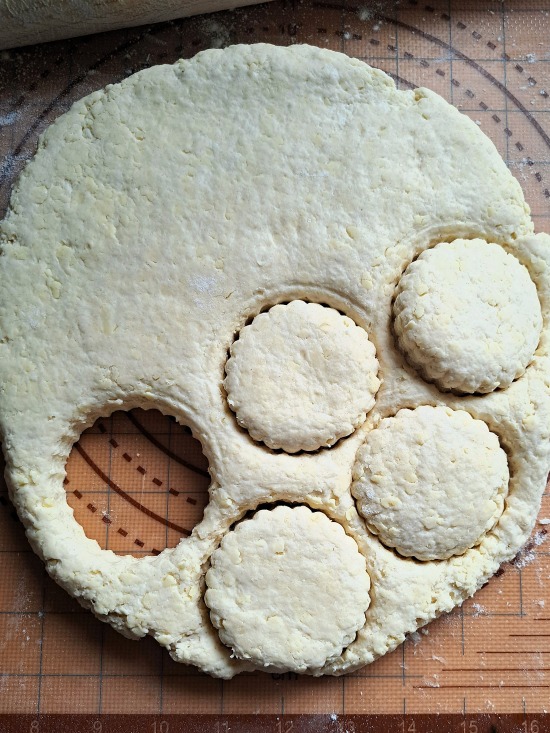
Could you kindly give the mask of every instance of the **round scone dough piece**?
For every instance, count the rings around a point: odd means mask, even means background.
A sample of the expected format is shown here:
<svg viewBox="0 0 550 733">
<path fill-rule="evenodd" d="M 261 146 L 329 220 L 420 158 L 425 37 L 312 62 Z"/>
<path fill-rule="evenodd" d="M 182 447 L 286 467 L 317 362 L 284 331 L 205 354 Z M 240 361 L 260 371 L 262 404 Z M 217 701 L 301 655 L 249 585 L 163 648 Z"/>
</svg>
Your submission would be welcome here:
<svg viewBox="0 0 550 733">
<path fill-rule="evenodd" d="M 341 526 L 322 513 L 305 507 L 278 506 L 270 510 L 260 510 L 249 520 L 243 521 L 224 537 L 219 548 L 211 555 L 211 566 L 206 575 L 207 590 L 205 596 L 212 620 L 224 644 L 230 647 L 237 658 L 251 661 L 260 667 L 269 667 L 276 670 L 301 672 L 317 669 L 338 656 L 365 623 L 365 613 L 369 605 L 370 580 L 365 561 L 353 539 L 346 534 Z"/>
<path fill-rule="evenodd" d="M 465 411 L 441 407 L 421 406 L 414 410 L 403 409 L 393 417 L 386 418 L 371 432 L 358 452 L 354 469 L 352 491 L 357 501 L 359 511 L 369 528 L 386 545 L 395 549 L 402 555 L 423 560 L 435 560 L 461 554 L 481 541 L 486 532 L 493 527 L 502 512 L 509 479 L 507 457 L 497 438 L 482 421 L 474 419 Z"/>
<path fill-rule="evenodd" d="M 232 345 L 226 367 L 225 387 L 229 404 L 241 426 L 247 429 L 251 437 L 273 449 L 280 449 L 292 453 L 302 450 L 310 451 L 331 446 L 341 438 L 350 434 L 366 419 L 366 414 L 373 406 L 380 383 L 377 377 L 378 365 L 374 347 L 366 331 L 334 309 L 317 304 L 297 300 L 284 305 L 276 305 L 266 312 L 258 315 L 240 331 L 239 337 Z"/>
<path fill-rule="evenodd" d="M 467 393 L 487 393 L 499 388 L 504 388 L 524 373 L 536 350 L 542 327 L 542 314 L 536 288 L 526 268 L 512 255 L 507 253 L 501 246 L 478 239 L 468 240 L 458 239 L 450 243 L 443 242 L 424 252 L 410 264 L 399 282 L 394 307 L 394 328 L 399 347 L 411 365 L 417 368 L 427 380 L 436 383 L 439 388 Z"/>
</svg>

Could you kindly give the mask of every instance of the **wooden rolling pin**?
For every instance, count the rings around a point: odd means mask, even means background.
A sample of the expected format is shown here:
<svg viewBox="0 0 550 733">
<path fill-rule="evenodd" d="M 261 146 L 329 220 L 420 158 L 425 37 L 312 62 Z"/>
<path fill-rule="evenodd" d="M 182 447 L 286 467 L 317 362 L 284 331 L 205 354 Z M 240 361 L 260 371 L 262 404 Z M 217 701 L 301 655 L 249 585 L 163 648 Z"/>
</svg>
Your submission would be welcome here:
<svg viewBox="0 0 550 733">
<path fill-rule="evenodd" d="M 253 4 L 261 0 L 0 0 L 0 49 L 61 39 L 121 28 L 170 20 L 176 18 Z"/>
</svg>

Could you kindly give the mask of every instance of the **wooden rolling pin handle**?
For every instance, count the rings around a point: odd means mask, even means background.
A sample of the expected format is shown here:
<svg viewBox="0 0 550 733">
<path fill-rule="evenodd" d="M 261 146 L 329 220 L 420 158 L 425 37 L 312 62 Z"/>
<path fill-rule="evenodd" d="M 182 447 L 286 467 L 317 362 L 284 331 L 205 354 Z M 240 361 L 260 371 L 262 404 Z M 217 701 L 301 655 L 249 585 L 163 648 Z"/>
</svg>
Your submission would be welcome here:
<svg viewBox="0 0 550 733">
<path fill-rule="evenodd" d="M 0 0 L 0 50 L 25 45 L 73 37 L 121 28 L 165 21 L 172 19 L 231 8 L 237 5 L 250 5 L 260 0 Z"/>
</svg>

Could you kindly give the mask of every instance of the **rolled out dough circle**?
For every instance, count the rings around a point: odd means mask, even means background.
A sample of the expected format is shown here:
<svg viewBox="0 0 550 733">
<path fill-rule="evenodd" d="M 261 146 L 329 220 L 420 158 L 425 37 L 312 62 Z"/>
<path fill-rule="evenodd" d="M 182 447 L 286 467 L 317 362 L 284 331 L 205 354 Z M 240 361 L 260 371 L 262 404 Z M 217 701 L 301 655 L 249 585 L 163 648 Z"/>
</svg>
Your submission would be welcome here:
<svg viewBox="0 0 550 733">
<path fill-rule="evenodd" d="M 340 674 L 355 670 L 394 648 L 412 631 L 473 594 L 529 538 L 550 466 L 548 325 L 550 238 L 535 234 L 522 191 L 491 143 L 472 121 L 427 89 L 399 91 L 389 76 L 345 55 L 303 45 L 281 48 L 261 44 L 206 51 L 174 65 L 149 68 L 80 100 L 42 135 L 34 159 L 26 166 L 13 191 L 7 216 L 0 226 L 0 429 L 10 493 L 30 541 L 52 577 L 100 618 L 133 639 L 150 634 L 177 659 L 225 679 L 261 664 L 235 659 L 211 622 L 203 596 L 205 569 L 214 550 L 246 512 L 281 501 L 321 510 L 357 542 L 373 585 L 365 623 L 344 651 L 311 674 Z M 462 410 L 487 424 L 509 456 L 510 482 L 504 512 L 479 545 L 447 560 L 414 563 L 384 546 L 358 515 L 350 489 L 357 450 L 382 419 L 422 404 Z M 410 368 L 395 345 L 391 302 L 403 272 L 432 242 L 479 238 L 503 248 L 525 266 L 537 288 L 544 324 L 537 349 L 526 371 L 508 387 L 480 397 L 443 393 Z M 238 426 L 222 385 L 228 350 L 250 316 L 292 299 L 324 303 L 348 315 L 375 345 L 381 385 L 364 423 L 329 450 L 291 455 L 266 449 Z M 81 431 L 101 415 L 136 406 L 159 409 L 191 427 L 209 459 L 212 483 L 203 520 L 177 546 L 154 557 L 119 556 L 86 537 L 67 504 L 63 483 L 66 460 Z"/>
</svg>

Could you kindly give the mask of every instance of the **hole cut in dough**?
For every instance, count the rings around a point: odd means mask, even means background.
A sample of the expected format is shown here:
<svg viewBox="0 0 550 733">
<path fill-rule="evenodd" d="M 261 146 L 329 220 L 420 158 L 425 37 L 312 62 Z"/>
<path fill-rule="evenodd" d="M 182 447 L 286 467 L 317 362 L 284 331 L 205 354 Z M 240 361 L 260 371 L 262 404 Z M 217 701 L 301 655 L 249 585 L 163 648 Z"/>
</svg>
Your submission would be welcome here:
<svg viewBox="0 0 550 733">
<path fill-rule="evenodd" d="M 340 524 L 331 520 L 324 514 L 304 506 L 292 507 L 281 505 L 269 510 L 260 510 L 251 518 L 241 522 L 223 538 L 220 546 L 211 557 L 211 566 L 206 575 L 207 588 L 205 598 L 214 625 L 218 630 L 222 642 L 231 648 L 236 657 L 273 670 L 303 672 L 319 669 L 328 661 L 337 658 L 365 623 L 365 613 L 369 605 L 370 578 L 367 572 L 365 559 L 360 553 L 355 540 L 348 536 Z"/>
<path fill-rule="evenodd" d="M 483 537 L 494 525 L 502 513 L 509 480 L 507 457 L 496 435 L 490 431 L 484 422 L 472 418 L 467 412 L 443 407 L 420 406 L 414 410 L 402 409 L 393 417 L 386 418 L 371 432 L 358 452 L 353 472 L 352 492 L 357 501 L 359 511 L 369 528 L 384 544 L 397 550 L 401 555 L 422 560 L 438 560 L 461 554 L 481 541 Z"/>
<path fill-rule="evenodd" d="M 119 554 L 141 557 L 160 554 L 164 549 L 177 546 L 182 537 L 190 536 L 195 525 L 201 521 L 208 498 L 209 485 L 208 462 L 202 451 L 200 442 L 192 436 L 191 430 L 157 410 L 145 410 L 137 408 L 128 411 L 118 410 L 108 417 L 98 418 L 92 427 L 83 432 L 67 460 L 65 486 L 67 501 L 87 537 L 96 540 L 102 549 L 109 549 Z"/>
<path fill-rule="evenodd" d="M 341 438 L 350 434 L 366 420 L 366 414 L 374 405 L 374 397 L 380 385 L 377 375 L 378 367 L 374 346 L 365 331 L 335 309 L 317 304 L 296 300 L 284 305 L 280 304 L 258 315 L 240 331 L 239 337 L 231 346 L 224 383 L 230 408 L 235 412 L 237 421 L 255 440 L 260 441 L 272 449 L 282 449 L 287 452 L 310 451 L 331 446 Z"/>
<path fill-rule="evenodd" d="M 499 388 L 505 388 L 524 373 L 538 345 L 542 328 L 541 308 L 536 288 L 525 266 L 500 246 L 481 239 L 458 239 L 450 243 L 443 242 L 423 252 L 406 270 L 399 283 L 394 305 L 394 328 L 399 348 L 413 367 L 417 368 L 427 381 L 433 382 L 441 389 L 469 393 L 487 393 Z"/>
</svg>

